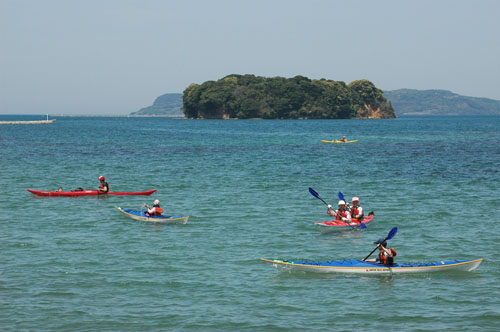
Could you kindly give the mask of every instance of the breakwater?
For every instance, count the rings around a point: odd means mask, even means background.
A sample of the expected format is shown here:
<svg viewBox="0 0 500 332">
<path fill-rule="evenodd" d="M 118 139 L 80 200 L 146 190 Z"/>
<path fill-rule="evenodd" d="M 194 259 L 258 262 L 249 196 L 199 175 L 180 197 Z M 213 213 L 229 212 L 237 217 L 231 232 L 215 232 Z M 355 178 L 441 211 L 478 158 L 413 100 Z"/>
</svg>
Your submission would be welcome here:
<svg viewBox="0 0 500 332">
<path fill-rule="evenodd" d="M 27 124 L 51 124 L 56 120 L 54 119 L 52 119 L 50 120 L 29 121 L 0 121 L 0 125 L 8 125 Z"/>
</svg>

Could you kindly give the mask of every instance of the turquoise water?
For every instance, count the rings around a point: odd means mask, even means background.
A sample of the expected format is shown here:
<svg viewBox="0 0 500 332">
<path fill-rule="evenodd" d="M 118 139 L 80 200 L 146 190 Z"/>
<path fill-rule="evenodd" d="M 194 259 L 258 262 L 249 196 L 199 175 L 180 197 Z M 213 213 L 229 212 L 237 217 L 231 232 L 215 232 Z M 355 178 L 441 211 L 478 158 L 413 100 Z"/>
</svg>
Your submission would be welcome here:
<svg viewBox="0 0 500 332">
<path fill-rule="evenodd" d="M 53 125 L 0 125 L 0 331 L 347 331 L 360 330 L 411 331 L 496 330 L 500 320 L 498 242 L 500 162 L 500 117 L 411 117 L 388 120 L 229 121 L 138 118 L 58 118 Z M 280 273 L 258 259 L 267 258 L 321 260 L 362 259 L 374 248 L 372 242 L 398 226 L 398 234 L 388 243 L 398 251 L 397 262 L 426 262 L 444 260 L 485 258 L 475 272 L 385 277 Z M 336 205 L 338 190 L 348 198 L 357 195 L 366 211 L 375 211 L 375 219 L 366 230 L 322 235 L 312 223 L 329 219 L 324 205 L 308 193 L 311 186 L 329 203 Z M 150 197 L 130 196 L 67 198 L 39 198 L 24 189 L 54 190 L 97 187 L 99 175 L 105 175 L 113 191 L 141 191 L 155 188 L 159 191 Z M 142 202 L 150 203 L 158 198 L 167 214 L 191 216 L 187 225 L 163 226 L 137 222 L 120 214 L 113 206 L 140 209 Z M 322 144 L 319 140 L 343 137 L 360 140 L 357 144 Z"/>
</svg>

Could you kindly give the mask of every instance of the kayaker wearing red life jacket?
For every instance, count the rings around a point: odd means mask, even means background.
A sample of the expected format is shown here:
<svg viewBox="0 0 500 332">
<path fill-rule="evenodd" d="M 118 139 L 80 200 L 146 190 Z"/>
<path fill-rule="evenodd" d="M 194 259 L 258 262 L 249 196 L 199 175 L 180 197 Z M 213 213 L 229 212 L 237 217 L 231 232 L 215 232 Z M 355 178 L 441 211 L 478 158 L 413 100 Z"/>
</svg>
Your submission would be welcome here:
<svg viewBox="0 0 500 332">
<path fill-rule="evenodd" d="M 378 245 L 377 246 L 380 252 L 379 251 L 379 256 L 375 259 L 368 259 L 365 261 L 372 262 L 380 262 L 380 264 L 387 265 L 393 265 L 394 263 L 394 257 L 397 255 L 396 251 L 392 248 L 388 249 L 386 248 L 387 244 L 387 242 L 382 238 L 373 243 Z"/>
<path fill-rule="evenodd" d="M 346 209 L 346 205 L 345 201 L 341 200 L 338 203 L 338 210 L 333 210 L 331 205 L 328 205 L 327 212 L 327 214 L 333 217 L 335 217 L 335 219 L 339 221 L 343 221 L 347 223 L 351 223 L 351 216 L 350 212 Z"/>
<path fill-rule="evenodd" d="M 98 179 L 101 183 L 98 189 L 97 189 L 100 194 L 104 194 L 109 192 L 109 185 L 106 181 L 105 183 L 105 178 L 104 176 L 100 176 Z"/>
<path fill-rule="evenodd" d="M 362 220 L 364 216 L 363 209 L 360 205 L 359 207 L 359 198 L 357 197 L 353 197 L 352 200 L 352 207 L 350 208 L 351 216 L 352 218 L 356 218 L 359 222 L 360 221 Z"/>
<path fill-rule="evenodd" d="M 153 203 L 153 207 L 152 208 L 148 206 L 147 207 L 148 211 L 147 212 L 148 215 L 153 216 L 159 216 L 163 213 L 163 209 L 160 206 L 160 202 L 159 200 L 155 200 Z"/>
</svg>

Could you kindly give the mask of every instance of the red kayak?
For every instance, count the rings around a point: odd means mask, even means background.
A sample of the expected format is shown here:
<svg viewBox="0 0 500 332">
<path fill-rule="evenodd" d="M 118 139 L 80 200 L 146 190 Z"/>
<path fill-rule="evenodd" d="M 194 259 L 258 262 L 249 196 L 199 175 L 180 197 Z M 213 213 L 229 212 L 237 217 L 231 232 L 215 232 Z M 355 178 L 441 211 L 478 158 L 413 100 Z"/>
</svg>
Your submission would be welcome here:
<svg viewBox="0 0 500 332">
<path fill-rule="evenodd" d="M 374 217 L 374 213 L 370 212 L 368 216 L 364 217 L 361 222 L 354 218 L 350 224 L 343 221 L 336 220 L 321 222 L 315 222 L 316 227 L 323 233 L 329 233 L 335 231 L 347 230 L 357 228 L 361 228 L 361 223 L 366 224 L 370 223 Z"/>
<path fill-rule="evenodd" d="M 148 196 L 157 191 L 156 189 L 140 192 L 116 192 L 100 193 L 96 190 L 79 190 L 63 192 L 55 191 L 43 191 L 27 189 L 30 193 L 38 196 L 53 197 L 77 197 L 86 196 L 119 195 L 144 195 Z"/>
</svg>

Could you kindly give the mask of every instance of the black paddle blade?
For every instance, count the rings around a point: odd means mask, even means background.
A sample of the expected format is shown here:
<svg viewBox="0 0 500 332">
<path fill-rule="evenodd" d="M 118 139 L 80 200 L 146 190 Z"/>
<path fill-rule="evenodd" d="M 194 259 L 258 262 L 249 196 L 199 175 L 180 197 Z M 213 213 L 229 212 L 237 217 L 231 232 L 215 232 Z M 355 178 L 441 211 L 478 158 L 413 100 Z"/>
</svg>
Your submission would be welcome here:
<svg viewBox="0 0 500 332">
<path fill-rule="evenodd" d="M 320 198 L 319 194 L 313 189 L 314 188 L 309 187 L 309 191 L 311 194 L 312 195 L 317 198 Z"/>
</svg>

